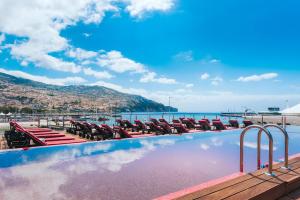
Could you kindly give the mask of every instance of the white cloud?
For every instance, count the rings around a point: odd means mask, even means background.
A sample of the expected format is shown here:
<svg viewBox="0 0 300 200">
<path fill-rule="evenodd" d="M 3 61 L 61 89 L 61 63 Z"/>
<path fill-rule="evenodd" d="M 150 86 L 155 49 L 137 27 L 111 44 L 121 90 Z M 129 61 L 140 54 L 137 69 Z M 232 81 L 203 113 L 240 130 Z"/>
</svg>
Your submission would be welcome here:
<svg viewBox="0 0 300 200">
<path fill-rule="evenodd" d="M 174 57 L 176 60 L 181 61 L 187 62 L 192 61 L 194 60 L 193 55 L 193 51 L 189 50 L 191 51 L 185 51 L 177 53 Z"/>
<path fill-rule="evenodd" d="M 201 143 L 200 146 L 200 148 L 206 151 L 207 150 L 211 147 L 210 146 L 204 143 Z"/>
<path fill-rule="evenodd" d="M 194 84 L 186 84 L 185 86 L 186 88 L 190 88 L 194 87 Z"/>
<path fill-rule="evenodd" d="M 28 79 L 35 81 L 44 83 L 48 84 L 57 85 L 64 85 L 73 84 L 71 85 L 77 84 L 81 84 L 86 82 L 86 80 L 80 77 L 75 77 L 57 78 L 49 78 L 45 76 L 42 76 L 32 75 L 21 71 L 7 70 L 0 68 L 0 72 L 3 73 L 18 77 Z"/>
<path fill-rule="evenodd" d="M 174 1 L 176 0 L 123 0 L 123 1 L 128 3 L 128 5 L 126 8 L 126 9 L 130 14 L 131 16 L 140 18 L 144 16 L 146 12 L 159 11 L 167 11 L 171 9 L 174 5 Z"/>
<path fill-rule="evenodd" d="M 88 85 L 95 86 L 101 86 L 116 90 L 117 91 L 124 93 L 133 94 L 144 96 L 145 96 L 146 93 L 147 95 L 147 91 L 143 89 L 131 88 L 124 88 L 123 86 L 116 84 L 103 81 L 98 81 L 96 82 Z"/>
<path fill-rule="evenodd" d="M 148 72 L 146 73 L 141 77 L 140 82 L 145 83 L 154 82 L 164 84 L 175 84 L 178 82 L 174 79 L 173 79 L 162 77 L 157 77 L 157 74 L 154 72 Z"/>
<path fill-rule="evenodd" d="M 123 56 L 121 52 L 117 51 L 111 51 L 109 52 L 101 53 L 98 59 L 98 64 L 103 67 L 107 68 L 115 72 L 119 73 L 123 73 L 128 71 L 132 71 L 137 73 L 141 73 L 145 72 L 145 66 L 142 64 L 134 61 Z"/>
<path fill-rule="evenodd" d="M 74 48 L 67 51 L 67 55 L 72 58 L 76 58 L 78 60 L 83 60 L 92 58 L 97 56 L 97 52 L 92 51 L 88 51 L 80 48 Z"/>
<path fill-rule="evenodd" d="M 242 76 L 237 79 L 237 81 L 246 82 L 255 81 L 259 81 L 271 79 L 278 77 L 278 74 L 276 73 L 264 73 L 266 74 L 254 75 L 244 77 Z"/>
<path fill-rule="evenodd" d="M 91 34 L 89 33 L 83 33 L 83 36 L 87 38 L 91 36 Z"/>
<path fill-rule="evenodd" d="M 114 76 L 109 73 L 110 72 L 104 71 L 96 71 L 90 68 L 83 68 L 84 75 L 85 74 L 91 76 L 93 76 L 99 79 L 109 79 L 113 77 Z"/>
<path fill-rule="evenodd" d="M 257 143 L 255 142 L 250 142 L 246 141 L 245 143 L 244 141 L 244 146 L 252 149 L 257 149 Z M 269 149 L 269 148 L 268 144 L 261 144 L 261 150 L 263 150 L 268 151 Z M 273 148 L 274 152 L 275 150 L 276 152 L 277 148 L 275 145 Z M 240 146 L 240 143 L 239 142 L 235 143 L 239 146 Z"/>
<path fill-rule="evenodd" d="M 72 1 L 73 0 L 56 1 L 48 0 L 40 1 L 4 0 L 0 2 L 0 11 L 3 16 L 0 21 L 0 31 L 9 34 L 25 38 L 17 40 L 17 43 L 10 45 L 12 55 L 21 61 L 24 60 L 31 62 L 38 66 L 61 71 L 77 73 L 81 71 L 81 68 L 74 63 L 57 58 L 49 53 L 64 51 L 68 46 L 68 41 L 60 35 L 60 31 L 67 27 L 68 25 L 72 25 L 81 20 L 86 23 L 90 22 L 100 22 L 102 18 L 98 17 L 96 21 L 94 15 L 96 14 L 103 17 L 105 12 L 114 9 L 108 0 L 104 1 L 96 2 L 84 0 Z"/>
<path fill-rule="evenodd" d="M 61 35 L 61 31 L 67 27 L 75 25 L 80 21 L 86 24 L 93 23 L 100 23 L 105 16 L 105 13 L 109 11 L 114 12 L 118 12 L 125 7 L 128 12 L 134 17 L 142 17 L 146 12 L 159 11 L 166 11 L 173 6 L 173 0 L 148 0 L 144 1 L 134 0 L 75 0 L 62 0 L 64 1 L 48 0 L 39 1 L 33 0 L 2 0 L 0 3 L 0 11 L 1 15 L 0 24 L 0 32 L 18 37 L 14 43 L 5 46 L 11 50 L 10 52 L 13 57 L 24 63 L 32 63 L 37 66 L 59 71 L 77 73 L 82 72 L 82 67 L 74 62 L 64 60 L 64 58 L 55 56 L 53 53 L 65 53 L 70 47 L 68 40 Z M 126 58 L 122 57 L 121 53 L 116 51 L 112 51 L 101 56 L 100 63 L 114 71 L 135 71 L 139 72 L 143 71 L 143 65 Z M 78 59 L 86 59 L 95 53 L 86 51 L 77 48 L 75 52 L 69 52 L 71 57 L 75 57 Z"/>
<path fill-rule="evenodd" d="M 211 76 L 207 73 L 205 73 L 201 75 L 200 78 L 202 80 L 206 80 Z"/>
<path fill-rule="evenodd" d="M 213 63 L 219 63 L 221 61 L 217 59 L 212 59 L 208 62 Z"/>
<path fill-rule="evenodd" d="M 223 83 L 223 78 L 222 78 L 218 76 L 215 77 L 211 79 L 211 84 L 215 86 L 218 86 L 222 81 Z"/>
</svg>

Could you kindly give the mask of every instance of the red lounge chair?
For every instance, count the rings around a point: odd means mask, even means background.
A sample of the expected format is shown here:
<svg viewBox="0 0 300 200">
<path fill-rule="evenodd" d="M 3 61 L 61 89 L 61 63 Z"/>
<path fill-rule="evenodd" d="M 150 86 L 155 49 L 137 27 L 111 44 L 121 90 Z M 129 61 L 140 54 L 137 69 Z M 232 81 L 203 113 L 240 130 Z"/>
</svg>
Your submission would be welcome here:
<svg viewBox="0 0 300 200">
<path fill-rule="evenodd" d="M 142 131 L 144 133 L 146 130 L 147 132 L 147 128 L 146 125 L 139 120 L 135 120 L 136 130 L 138 131 Z"/>
<path fill-rule="evenodd" d="M 105 132 L 110 135 L 114 135 L 115 132 L 113 128 L 112 128 L 106 124 L 102 124 L 101 127 L 105 130 L 103 131 L 107 131 Z"/>
<path fill-rule="evenodd" d="M 201 119 L 207 121 L 208 124 L 210 124 L 210 120 L 206 118 Z"/>
<path fill-rule="evenodd" d="M 151 122 L 158 126 L 161 121 L 161 120 L 160 118 L 158 122 L 158 120 L 154 118 L 150 118 L 150 122 Z M 160 121 L 160 122 L 159 123 L 159 121 Z"/>
<path fill-rule="evenodd" d="M 231 127 L 235 128 L 239 128 L 239 124 L 237 120 L 229 120 L 229 123 Z"/>
<path fill-rule="evenodd" d="M 105 127 L 104 129 L 103 127 L 96 124 L 92 124 L 93 128 L 97 131 L 94 132 L 94 138 L 95 136 L 97 140 L 113 139 L 114 138 L 114 134 L 112 130 L 111 132 L 111 129 L 108 129 L 108 131 Z"/>
<path fill-rule="evenodd" d="M 35 127 L 25 128 L 20 125 L 16 122 L 15 121 L 11 121 L 10 123 L 10 127 L 12 128 L 14 127 L 18 127 L 25 130 L 32 132 L 47 132 L 52 131 L 52 129 L 46 128 L 41 128 Z"/>
<path fill-rule="evenodd" d="M 199 129 L 202 127 L 199 125 L 194 124 L 188 119 L 182 119 L 182 123 L 185 124 L 188 129 Z"/>
<path fill-rule="evenodd" d="M 116 119 L 116 123 L 119 124 L 117 125 L 123 128 L 127 127 L 126 126 L 124 122 L 122 122 L 124 121 L 120 119 Z"/>
<path fill-rule="evenodd" d="M 159 122 L 167 124 L 171 127 L 173 127 L 171 126 L 173 125 L 168 122 L 163 118 L 159 119 Z M 159 125 L 158 123 L 157 125 Z"/>
<path fill-rule="evenodd" d="M 173 124 L 181 124 L 181 121 L 177 119 L 174 119 L 172 120 Z"/>
<path fill-rule="evenodd" d="M 196 120 L 193 118 L 187 118 L 189 121 L 195 125 L 197 124 Z"/>
<path fill-rule="evenodd" d="M 207 131 L 207 130 L 211 130 L 211 127 L 208 121 L 204 119 L 202 120 L 200 120 L 198 121 L 200 125 L 202 130 Z"/>
<path fill-rule="evenodd" d="M 41 133 L 32 133 L 16 123 L 12 123 L 14 131 L 23 133 L 35 143 L 38 145 L 46 146 L 49 145 L 69 144 L 76 143 L 85 142 L 85 140 L 76 139 L 72 137 L 67 137 L 65 136 L 67 135 L 54 132 L 50 132 L 46 133 L 47 132 Z"/>
<path fill-rule="evenodd" d="M 164 129 L 159 126 L 156 125 L 152 122 L 148 122 L 145 124 L 149 127 L 149 131 L 151 132 L 155 132 L 157 134 L 165 134 L 165 133 Z"/>
<path fill-rule="evenodd" d="M 85 128 L 85 137 L 88 139 L 92 139 L 93 140 L 94 139 L 93 128 L 94 128 L 91 124 L 87 122 L 86 122 L 81 123 L 85 126 L 84 130 Z"/>
<path fill-rule="evenodd" d="M 254 124 L 253 123 L 253 122 L 249 120 L 245 120 L 243 121 L 244 127 L 246 127 Z"/>
<path fill-rule="evenodd" d="M 175 129 L 178 134 L 187 133 L 195 133 L 200 131 L 198 130 L 189 130 L 182 125 L 184 124 L 179 123 L 175 123 L 174 125 L 173 123 L 173 128 Z"/>
<path fill-rule="evenodd" d="M 77 134 L 77 131 L 79 136 L 84 138 L 88 135 L 90 131 L 88 127 L 83 123 L 85 122 L 81 123 L 83 122 L 75 122 L 76 126 L 76 131 L 75 129 L 76 133 L 74 134 Z"/>
<path fill-rule="evenodd" d="M 226 130 L 227 128 L 221 121 L 217 120 L 213 120 L 212 122 L 214 127 L 217 129 L 215 130 Z"/>
<path fill-rule="evenodd" d="M 81 122 L 70 120 L 71 126 L 71 128 L 67 129 L 67 133 L 68 132 L 76 135 L 77 134 L 81 137 L 86 137 L 90 132 L 91 131 L 87 125 L 83 123 L 87 123 L 85 122 L 81 123 Z"/>
<path fill-rule="evenodd" d="M 124 125 L 125 123 L 125 128 L 128 129 L 137 130 L 137 126 L 134 124 L 133 124 L 128 120 L 123 120 Z"/>
<path fill-rule="evenodd" d="M 153 136 L 156 134 L 148 134 L 146 135 L 142 134 L 135 132 L 137 133 L 129 133 L 124 129 L 120 127 L 114 127 L 114 131 L 119 134 L 120 138 L 116 138 L 118 139 L 127 138 L 135 138 L 144 137 Z"/>
<path fill-rule="evenodd" d="M 180 122 L 184 123 L 182 122 L 186 119 L 182 117 L 179 118 Z"/>
<path fill-rule="evenodd" d="M 173 132 L 171 126 L 169 126 L 169 124 L 161 122 L 159 125 L 163 130 L 165 134 L 172 134 Z"/>
</svg>

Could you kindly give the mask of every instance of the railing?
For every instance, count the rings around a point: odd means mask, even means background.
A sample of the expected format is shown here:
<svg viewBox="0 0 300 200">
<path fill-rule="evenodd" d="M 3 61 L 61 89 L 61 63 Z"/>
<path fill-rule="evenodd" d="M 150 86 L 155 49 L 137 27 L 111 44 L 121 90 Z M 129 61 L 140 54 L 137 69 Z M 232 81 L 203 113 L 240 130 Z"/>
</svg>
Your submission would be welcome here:
<svg viewBox="0 0 300 200">
<path fill-rule="evenodd" d="M 270 132 L 265 128 L 259 125 L 253 125 L 246 127 L 242 132 L 240 136 L 240 172 L 243 172 L 244 170 L 243 162 L 244 158 L 244 138 L 246 133 L 251 129 L 258 129 L 266 134 L 269 140 L 269 160 L 268 171 L 268 175 L 272 175 L 273 159 L 273 138 Z M 257 160 L 257 164 L 258 163 L 261 161 Z"/>
<path fill-rule="evenodd" d="M 285 129 L 278 125 L 272 124 L 268 124 L 264 126 L 262 126 L 266 129 L 273 127 L 271 128 L 276 128 L 282 132 L 285 138 L 285 144 L 284 161 L 284 168 L 288 169 L 288 159 L 289 139 L 288 134 Z M 259 170 L 260 168 L 260 164 L 261 158 L 260 160 L 261 144 L 261 138 L 262 130 L 260 130 L 258 134 L 258 138 L 257 155 L 257 160 L 259 161 L 258 168 Z"/>
<path fill-rule="evenodd" d="M 275 175 L 272 173 L 273 163 L 273 139 L 272 135 L 268 129 L 269 128 L 275 128 L 281 131 L 283 134 L 285 138 L 285 142 L 284 163 L 284 167 L 282 168 L 288 169 L 288 159 L 289 139 L 288 134 L 285 129 L 278 125 L 272 124 L 267 124 L 264 126 L 256 125 L 252 125 L 245 128 L 242 132 L 240 136 L 240 172 L 243 172 L 244 170 L 243 162 L 244 158 L 244 138 L 247 132 L 251 129 L 258 129 L 257 142 L 257 169 L 259 170 L 261 167 L 261 136 L 263 131 L 267 136 L 269 141 L 269 156 L 268 171 L 267 175 Z"/>
</svg>

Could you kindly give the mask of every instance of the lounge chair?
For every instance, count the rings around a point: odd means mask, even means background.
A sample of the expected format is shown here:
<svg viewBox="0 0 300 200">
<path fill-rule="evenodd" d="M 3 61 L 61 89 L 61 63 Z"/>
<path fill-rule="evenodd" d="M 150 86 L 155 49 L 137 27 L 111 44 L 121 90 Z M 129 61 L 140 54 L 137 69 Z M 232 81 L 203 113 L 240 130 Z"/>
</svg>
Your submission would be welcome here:
<svg viewBox="0 0 300 200">
<path fill-rule="evenodd" d="M 85 137 L 88 139 L 94 140 L 92 139 L 94 139 L 93 128 L 94 128 L 91 124 L 87 122 L 85 122 L 81 123 L 85 126 L 86 133 Z"/>
<path fill-rule="evenodd" d="M 81 122 L 76 122 L 76 134 L 78 133 L 79 136 L 84 138 L 88 136 L 89 135 L 91 130 L 90 130 L 88 126 Z"/>
<path fill-rule="evenodd" d="M 180 117 L 179 119 L 182 124 L 183 122 L 186 118 Z"/>
<path fill-rule="evenodd" d="M 229 125 L 234 128 L 239 128 L 239 124 L 237 120 L 229 120 Z"/>
<path fill-rule="evenodd" d="M 194 124 L 188 119 L 183 119 L 181 120 L 183 124 L 185 124 L 188 129 L 199 129 L 202 127 L 200 125 Z"/>
<path fill-rule="evenodd" d="M 210 124 L 210 120 L 206 118 L 201 119 L 206 121 L 208 121 L 206 122 Z"/>
<path fill-rule="evenodd" d="M 145 124 L 149 127 L 149 131 L 152 132 L 156 133 L 157 134 L 166 134 L 165 130 L 161 127 L 157 125 L 152 122 L 148 122 Z"/>
<path fill-rule="evenodd" d="M 162 119 L 159 119 L 159 122 L 168 124 L 171 128 L 172 126 L 172 124 L 171 124 L 166 120 L 164 118 L 160 118 Z M 158 123 L 157 125 L 159 125 Z"/>
<path fill-rule="evenodd" d="M 124 129 L 131 129 L 132 131 L 136 131 L 137 130 L 137 126 L 136 125 L 131 123 L 129 120 L 123 120 L 123 122 L 125 125 Z"/>
<path fill-rule="evenodd" d="M 213 120 L 212 122 L 213 126 L 217 129 L 215 130 L 226 130 L 227 128 L 221 121 L 217 120 Z"/>
<path fill-rule="evenodd" d="M 245 120 L 243 121 L 244 127 L 246 127 L 254 124 L 253 123 L 251 120 Z"/>
<path fill-rule="evenodd" d="M 115 133 L 114 129 L 109 126 L 106 124 L 102 124 L 101 127 L 110 135 L 114 135 Z"/>
<path fill-rule="evenodd" d="M 201 126 L 201 129 L 205 131 L 210 130 L 212 129 L 208 121 L 204 119 L 198 121 L 200 126 Z"/>
<path fill-rule="evenodd" d="M 126 128 L 126 126 L 122 119 L 116 119 L 116 123 L 117 123 L 119 127 Z"/>
<path fill-rule="evenodd" d="M 144 123 L 139 120 L 135 120 L 135 124 L 137 132 L 138 131 L 142 131 L 144 133 L 146 131 L 148 131 L 147 127 Z"/>
<path fill-rule="evenodd" d="M 170 127 L 169 124 L 162 122 L 160 123 L 159 124 L 159 128 L 160 126 L 163 130 L 165 135 L 166 134 L 172 134 L 173 132 L 172 127 L 171 129 L 171 125 Z"/>
<path fill-rule="evenodd" d="M 173 123 L 173 127 L 176 131 L 178 134 L 187 133 L 190 131 L 182 125 L 184 124 L 178 123 Z"/>
<path fill-rule="evenodd" d="M 174 119 L 172 120 L 173 124 L 181 124 L 181 121 L 177 119 Z"/>
<path fill-rule="evenodd" d="M 16 133 L 20 133 L 26 135 L 27 138 L 28 136 L 28 139 L 33 141 L 36 145 L 40 145 L 45 146 L 53 145 L 68 144 L 85 142 L 85 140 L 77 139 L 73 137 L 69 137 L 64 134 L 51 131 L 45 132 L 29 132 L 33 130 L 34 129 L 28 129 L 24 128 L 18 124 L 17 123 L 11 124 L 13 126 L 12 131 L 13 131 L 12 134 Z"/>
<path fill-rule="evenodd" d="M 114 134 L 113 131 L 109 130 L 111 129 L 107 130 L 108 129 L 104 128 L 103 127 L 96 124 L 92 124 L 92 125 L 95 130 L 94 135 L 93 133 L 94 137 L 93 139 L 100 140 L 112 139 L 114 138 Z"/>
<path fill-rule="evenodd" d="M 189 121 L 195 125 L 197 124 L 196 120 L 193 118 L 187 118 Z"/>
<path fill-rule="evenodd" d="M 150 122 L 151 122 L 158 126 L 161 121 L 161 120 L 160 118 L 158 122 L 158 120 L 154 118 L 150 118 Z"/>
<path fill-rule="evenodd" d="M 139 132 L 132 132 L 130 133 L 126 131 L 126 130 L 121 127 L 117 127 L 117 126 L 113 128 L 116 133 L 120 136 L 120 138 L 116 138 L 116 139 L 129 138 L 136 138 L 143 137 L 154 136 L 154 134 L 150 134 L 144 135 L 146 134 L 142 134 Z"/>
</svg>

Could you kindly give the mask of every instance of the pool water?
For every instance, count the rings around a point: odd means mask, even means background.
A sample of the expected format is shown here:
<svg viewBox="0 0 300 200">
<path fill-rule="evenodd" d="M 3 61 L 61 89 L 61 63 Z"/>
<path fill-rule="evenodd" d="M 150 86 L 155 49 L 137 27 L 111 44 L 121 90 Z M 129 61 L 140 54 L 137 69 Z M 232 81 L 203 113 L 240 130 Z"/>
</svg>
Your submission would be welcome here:
<svg viewBox="0 0 300 200">
<path fill-rule="evenodd" d="M 149 199 L 157 197 L 234 173 L 239 171 L 239 137 L 242 130 L 232 130 L 232 131 L 198 133 L 192 134 L 161 136 L 138 139 L 129 139 L 117 141 L 92 142 L 83 144 L 47 147 L 32 148 L 28 150 L 18 150 L 4 151 L 0 153 L 0 200 L 43 199 L 61 200 L 66 199 L 82 200 L 87 199 L 95 200 L 128 199 L 132 200 Z M 246 171 L 253 171 L 256 167 L 256 131 L 252 130 L 245 136 L 245 163 Z M 289 155 L 300 153 L 300 127 L 290 126 L 287 129 L 290 139 Z M 272 131 L 274 140 L 274 161 L 283 157 L 284 147 L 283 136 L 277 130 Z M 267 162 L 267 153 L 268 145 L 266 137 L 262 137 L 262 160 Z"/>
</svg>

